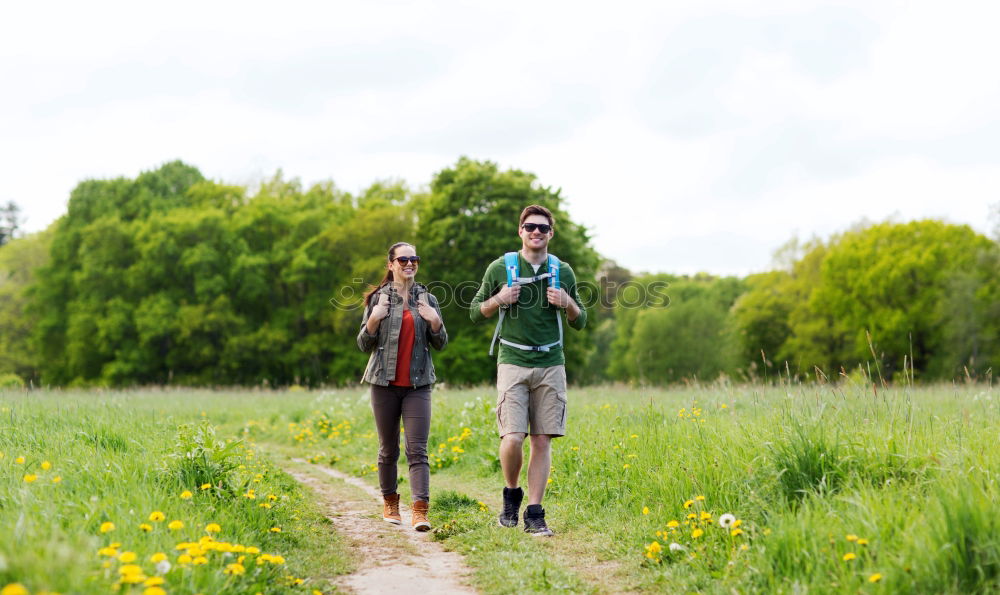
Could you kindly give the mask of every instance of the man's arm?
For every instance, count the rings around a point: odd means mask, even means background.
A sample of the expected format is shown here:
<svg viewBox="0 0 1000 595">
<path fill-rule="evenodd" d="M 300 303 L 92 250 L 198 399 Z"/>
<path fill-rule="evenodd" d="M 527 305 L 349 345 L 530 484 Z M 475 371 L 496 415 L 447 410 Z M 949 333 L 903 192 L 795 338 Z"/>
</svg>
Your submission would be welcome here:
<svg viewBox="0 0 1000 595">
<path fill-rule="evenodd" d="M 587 318 L 587 311 L 583 306 L 578 293 L 575 273 L 569 265 L 566 265 L 566 282 L 564 285 L 571 300 L 567 305 L 567 318 L 571 327 L 577 330 L 581 330 L 586 326 Z M 561 271 L 561 277 L 563 276 Z"/>
<path fill-rule="evenodd" d="M 470 317 L 473 322 L 477 323 L 495 315 L 504 303 L 503 299 L 510 296 L 502 296 L 504 290 L 514 289 L 504 286 L 498 294 L 496 289 L 504 283 L 498 281 L 497 271 L 504 273 L 502 263 L 498 266 L 496 261 L 490 264 L 485 273 L 478 291 L 470 306 Z"/>
</svg>

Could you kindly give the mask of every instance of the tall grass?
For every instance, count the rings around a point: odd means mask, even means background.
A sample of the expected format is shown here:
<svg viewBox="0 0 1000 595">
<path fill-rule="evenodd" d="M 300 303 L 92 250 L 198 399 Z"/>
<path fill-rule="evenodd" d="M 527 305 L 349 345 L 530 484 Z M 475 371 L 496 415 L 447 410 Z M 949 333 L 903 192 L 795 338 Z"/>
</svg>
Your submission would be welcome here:
<svg viewBox="0 0 1000 595">
<path fill-rule="evenodd" d="M 494 525 L 501 487 L 492 388 L 435 391 L 430 449 L 432 456 L 432 514 L 442 540 L 465 554 L 477 570 L 476 584 L 487 592 L 566 589 L 575 591 L 629 589 L 680 592 L 991 592 L 997 590 L 1000 562 L 996 430 L 1000 425 L 1000 392 L 983 386 L 881 387 L 849 382 L 840 385 L 772 387 L 717 385 L 665 390 L 615 387 L 571 390 L 568 435 L 554 442 L 553 471 L 544 506 L 558 537 L 544 542 Z M 375 480 L 372 468 L 378 447 L 366 391 L 361 388 L 287 394 L 103 395 L 98 403 L 41 395 L 31 402 L 3 400 L 17 420 L 0 434 L 3 501 L 0 505 L 0 529 L 18 531 L 30 553 L 0 544 L 9 567 L 38 576 L 49 563 L 32 564 L 44 551 L 91 550 L 103 541 L 94 532 L 104 518 L 131 518 L 128 511 L 166 505 L 169 496 L 154 463 L 178 451 L 173 441 L 178 425 L 205 417 L 222 439 L 281 444 L 313 462 Z M 9 480 L 15 450 L 78 463 L 80 489 L 68 500 Z M 246 539 L 259 538 L 260 520 L 245 512 L 217 511 L 229 523 L 248 526 Z M 74 587 L 93 574 L 93 559 L 66 554 Z M 738 534 L 718 526 L 724 512 L 740 520 Z M 588 567 L 611 564 L 601 577 L 588 576 Z M 81 529 L 88 537 L 82 541 L 72 535 Z M 441 485 L 457 493 L 444 496 Z M 671 542 L 685 549 L 670 552 Z"/>
</svg>

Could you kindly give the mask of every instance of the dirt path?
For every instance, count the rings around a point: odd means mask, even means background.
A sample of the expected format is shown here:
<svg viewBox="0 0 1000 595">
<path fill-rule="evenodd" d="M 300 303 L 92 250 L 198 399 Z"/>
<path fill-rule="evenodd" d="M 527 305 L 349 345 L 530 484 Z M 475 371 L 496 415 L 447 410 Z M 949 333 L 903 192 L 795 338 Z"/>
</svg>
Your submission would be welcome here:
<svg viewBox="0 0 1000 595">
<path fill-rule="evenodd" d="M 299 469 L 285 469 L 293 478 L 317 492 L 329 518 L 338 532 L 350 541 L 359 561 L 358 571 L 337 580 L 338 587 L 352 593 L 363 594 L 377 594 L 388 593 L 399 595 L 407 593 L 470 595 L 477 592 L 465 584 L 470 572 L 458 554 L 446 551 L 437 543 L 431 540 L 429 533 L 419 533 L 409 528 L 410 510 L 401 503 L 403 526 L 397 526 L 384 522 L 381 517 L 381 495 L 377 490 L 359 479 L 330 468 L 309 465 L 308 473 Z M 306 460 L 292 459 L 296 464 L 307 465 Z M 315 477 L 315 472 L 324 474 L 331 479 Z"/>
</svg>

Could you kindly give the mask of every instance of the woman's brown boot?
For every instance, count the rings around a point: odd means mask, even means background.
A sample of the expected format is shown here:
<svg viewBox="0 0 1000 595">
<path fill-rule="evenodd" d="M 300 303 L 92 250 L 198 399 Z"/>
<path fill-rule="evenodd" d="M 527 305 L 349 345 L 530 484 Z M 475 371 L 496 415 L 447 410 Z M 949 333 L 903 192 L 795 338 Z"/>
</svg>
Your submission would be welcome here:
<svg viewBox="0 0 1000 595">
<path fill-rule="evenodd" d="M 383 511 L 383 520 L 393 524 L 400 525 L 402 520 L 399 510 L 399 494 L 395 493 L 396 494 L 383 495 L 384 502 Z"/>
<path fill-rule="evenodd" d="M 431 527 L 428 518 L 429 503 L 426 501 L 415 501 L 412 505 L 412 525 L 415 530 L 423 532 L 430 530 Z"/>
</svg>

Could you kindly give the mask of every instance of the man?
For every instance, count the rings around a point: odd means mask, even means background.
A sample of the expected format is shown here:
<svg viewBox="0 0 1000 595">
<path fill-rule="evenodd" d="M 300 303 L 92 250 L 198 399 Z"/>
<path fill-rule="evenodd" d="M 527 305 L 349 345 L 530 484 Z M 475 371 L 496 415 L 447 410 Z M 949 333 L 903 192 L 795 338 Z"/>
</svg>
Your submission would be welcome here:
<svg viewBox="0 0 1000 595">
<path fill-rule="evenodd" d="M 525 438 L 530 435 L 530 457 L 528 465 L 528 504 L 524 517 L 524 531 L 537 536 L 552 536 L 553 532 L 547 526 L 542 502 L 551 467 L 551 439 L 566 434 L 566 379 L 562 341 L 562 322 L 563 310 L 570 327 L 580 331 L 586 324 L 586 310 L 580 305 L 574 272 L 568 264 L 549 257 L 548 245 L 554 234 L 554 219 L 551 212 L 543 206 L 531 205 L 522 210 L 518 232 L 523 244 L 514 261 L 513 254 L 508 261 L 513 284 L 508 283 L 508 269 L 502 256 L 488 266 L 480 288 L 471 306 L 470 315 L 474 323 L 500 315 L 498 329 L 500 346 L 497 376 L 498 399 L 496 411 L 501 442 L 499 454 L 506 486 L 503 491 L 503 510 L 499 517 L 500 526 L 516 528 L 523 494 L 519 484 Z"/>
</svg>

